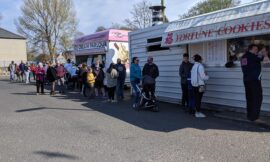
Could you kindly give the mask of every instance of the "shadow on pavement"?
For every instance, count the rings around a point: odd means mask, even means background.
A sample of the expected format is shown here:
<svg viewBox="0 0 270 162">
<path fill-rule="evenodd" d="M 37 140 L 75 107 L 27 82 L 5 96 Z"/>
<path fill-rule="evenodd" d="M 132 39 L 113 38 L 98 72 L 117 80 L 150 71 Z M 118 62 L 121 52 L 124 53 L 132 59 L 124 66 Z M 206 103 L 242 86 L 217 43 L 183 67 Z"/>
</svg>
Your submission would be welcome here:
<svg viewBox="0 0 270 162">
<path fill-rule="evenodd" d="M 15 112 L 19 113 L 33 111 L 48 110 L 58 110 L 73 111 L 92 111 L 94 110 L 84 109 L 74 109 L 60 108 L 53 108 L 42 107 L 38 108 L 34 108 L 26 109 L 16 110 Z"/>
<path fill-rule="evenodd" d="M 184 112 L 179 105 L 160 102 L 159 105 L 161 111 L 157 113 L 149 111 L 137 111 L 132 109 L 132 102 L 130 96 L 123 101 L 116 103 L 109 103 L 104 99 L 92 99 L 86 98 L 79 94 L 79 92 L 76 93 L 72 92 L 65 95 L 59 96 L 55 96 L 55 98 L 66 100 L 71 100 L 75 102 L 83 102 L 82 105 L 88 108 L 102 113 L 118 119 L 141 128 L 148 130 L 163 132 L 170 132 L 175 131 L 180 129 L 191 128 L 202 130 L 214 129 L 221 130 L 247 131 L 256 132 L 270 132 L 270 129 L 261 128 L 255 125 L 244 122 L 236 122 L 232 120 L 221 119 L 214 116 L 211 111 L 206 111 L 207 118 L 199 119 L 195 117 Z M 125 96 L 129 96 L 128 94 Z"/>
<path fill-rule="evenodd" d="M 60 158 L 72 160 L 78 160 L 79 158 L 77 156 L 65 154 L 63 153 L 57 152 L 41 151 L 37 151 L 33 153 L 36 154 L 43 156 L 45 158 Z"/>
<path fill-rule="evenodd" d="M 23 96 L 27 95 L 32 96 L 30 95 L 35 95 L 37 94 L 33 92 L 29 92 L 27 93 L 10 93 L 13 95 L 23 95 Z"/>
<path fill-rule="evenodd" d="M 160 112 L 156 113 L 148 111 L 136 111 L 132 109 L 132 102 L 127 91 L 125 100 L 118 103 L 110 103 L 106 102 L 106 99 L 92 99 L 86 98 L 80 95 L 78 91 L 68 91 L 63 95 L 56 94 L 58 95 L 52 97 L 62 100 L 68 100 L 82 104 L 87 109 L 80 109 L 58 108 L 50 108 L 44 107 L 18 110 L 15 112 L 19 113 L 33 111 L 48 110 L 53 109 L 51 110 L 80 111 L 97 111 L 120 120 L 141 128 L 147 130 L 162 132 L 170 132 L 175 131 L 181 129 L 194 128 L 192 129 L 205 130 L 213 129 L 220 130 L 244 131 L 255 132 L 270 132 L 270 128 L 263 128 L 251 123 L 244 122 L 218 118 L 210 111 L 206 112 L 207 118 L 197 118 L 184 112 L 179 105 L 160 102 L 159 104 Z M 32 92 L 27 94 L 29 95 L 33 94 Z M 17 95 L 26 95 L 22 93 Z M 47 91 L 49 89 L 47 85 Z"/>
</svg>

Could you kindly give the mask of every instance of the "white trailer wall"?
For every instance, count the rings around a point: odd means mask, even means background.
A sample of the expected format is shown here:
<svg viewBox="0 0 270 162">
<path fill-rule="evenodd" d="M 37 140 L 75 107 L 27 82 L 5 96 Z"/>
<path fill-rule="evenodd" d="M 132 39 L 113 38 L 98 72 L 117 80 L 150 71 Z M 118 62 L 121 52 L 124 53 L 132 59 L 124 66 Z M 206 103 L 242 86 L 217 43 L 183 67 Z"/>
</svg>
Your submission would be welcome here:
<svg viewBox="0 0 270 162">
<path fill-rule="evenodd" d="M 168 24 L 163 24 L 165 25 L 157 26 L 129 33 L 130 51 L 131 58 L 135 56 L 139 57 L 141 68 L 146 62 L 147 56 L 150 55 L 154 57 L 154 62 L 158 65 L 160 72 L 160 76 L 157 80 L 157 88 L 156 93 L 159 99 L 168 102 L 179 102 L 182 94 L 181 95 L 179 72 L 178 74 L 179 66 L 182 61 L 182 54 L 186 52 L 185 47 L 183 46 L 171 47 L 170 50 L 153 52 L 147 52 L 147 39 L 159 37 L 162 35 Z M 220 66 L 222 62 L 221 61 L 219 66 L 212 64 L 211 66 L 207 66 L 206 70 L 210 77 L 210 79 L 207 83 L 207 90 L 203 98 L 203 102 L 218 105 L 223 105 L 233 107 L 244 108 L 246 107 L 245 100 L 245 94 L 243 82 L 243 77 L 242 72 L 240 66 L 233 68 L 225 68 L 224 66 Z M 270 111 L 270 68 L 263 68 L 263 81 L 262 79 L 264 99 L 263 102 L 262 109 L 266 111 Z M 203 48 L 203 52 L 197 51 L 205 57 L 209 51 Z M 196 50 L 192 50 L 192 44 L 190 49 L 190 55 L 193 55 Z M 224 57 L 220 57 L 226 59 L 226 51 L 227 50 L 223 51 Z"/>
<path fill-rule="evenodd" d="M 182 54 L 186 52 L 186 48 L 182 47 L 175 47 L 168 50 L 151 52 L 147 52 L 147 39 L 155 38 L 160 37 L 166 28 L 168 24 L 164 24 L 164 25 L 152 27 L 147 29 L 137 31 L 129 33 L 130 52 L 131 58 L 137 56 L 140 60 L 140 65 L 142 69 L 146 62 L 148 55 L 153 56 L 155 64 L 157 64 L 159 68 L 160 75 L 157 80 L 156 87 L 156 94 L 160 100 L 171 102 L 178 102 L 180 98 L 181 92 L 180 94 L 180 89 L 179 66 L 182 61 Z"/>
</svg>

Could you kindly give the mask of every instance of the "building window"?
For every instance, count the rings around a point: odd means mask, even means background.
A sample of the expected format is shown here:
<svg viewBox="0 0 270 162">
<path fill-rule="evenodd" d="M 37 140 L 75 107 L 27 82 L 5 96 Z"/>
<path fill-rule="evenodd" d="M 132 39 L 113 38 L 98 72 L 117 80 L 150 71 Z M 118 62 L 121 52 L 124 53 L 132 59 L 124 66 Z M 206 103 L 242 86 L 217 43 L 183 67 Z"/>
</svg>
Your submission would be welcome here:
<svg viewBox="0 0 270 162">
<path fill-rule="evenodd" d="M 162 41 L 162 37 L 159 37 L 155 38 L 147 39 L 147 43 L 152 43 L 161 42 Z"/>
<path fill-rule="evenodd" d="M 147 47 L 147 51 L 150 52 L 158 51 L 169 50 L 169 48 L 167 47 L 161 47 L 161 44 L 157 45 L 155 45 L 149 46 Z"/>
<path fill-rule="evenodd" d="M 153 38 L 147 39 L 147 52 L 161 51 L 165 50 L 169 50 L 169 48 L 167 47 L 161 47 L 161 45 L 162 37 L 155 37 L 157 38 Z"/>
</svg>

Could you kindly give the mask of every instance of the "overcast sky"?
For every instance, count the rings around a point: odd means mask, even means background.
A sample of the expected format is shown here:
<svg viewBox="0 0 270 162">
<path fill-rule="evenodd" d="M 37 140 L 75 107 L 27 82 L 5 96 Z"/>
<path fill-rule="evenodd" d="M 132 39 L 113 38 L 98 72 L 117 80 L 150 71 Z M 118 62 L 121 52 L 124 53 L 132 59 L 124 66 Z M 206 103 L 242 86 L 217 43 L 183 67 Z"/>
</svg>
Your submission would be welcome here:
<svg viewBox="0 0 270 162">
<path fill-rule="evenodd" d="M 122 23 L 124 19 L 130 17 L 129 13 L 133 5 L 141 1 L 142 0 L 73 0 L 79 21 L 78 29 L 85 34 L 89 34 L 93 33 L 98 26 L 103 26 L 108 27 L 115 23 Z M 12 31 L 16 33 L 16 28 L 14 22 L 20 14 L 20 8 L 23 0 L 0 0 L 0 12 L 4 18 L 0 22 L 0 26 L 8 30 Z M 197 3 L 202 0 L 165 0 L 166 10 L 166 14 L 170 21 L 176 20 L 180 14 L 187 12 L 187 10 Z M 161 0 L 148 0 L 153 4 L 159 4 Z M 253 0 L 242 0 L 242 3 L 248 3 Z"/>
</svg>

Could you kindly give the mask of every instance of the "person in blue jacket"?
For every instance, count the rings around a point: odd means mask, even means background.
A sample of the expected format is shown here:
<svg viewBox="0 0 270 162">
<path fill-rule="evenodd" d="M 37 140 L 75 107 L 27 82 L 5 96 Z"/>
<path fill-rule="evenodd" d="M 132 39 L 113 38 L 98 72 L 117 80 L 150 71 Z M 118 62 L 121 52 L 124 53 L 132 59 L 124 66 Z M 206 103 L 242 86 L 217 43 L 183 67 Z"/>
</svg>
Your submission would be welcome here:
<svg viewBox="0 0 270 162">
<path fill-rule="evenodd" d="M 139 104 L 139 102 L 140 92 L 138 88 L 137 88 L 140 83 L 140 82 L 142 78 L 141 69 L 139 65 L 139 61 L 138 57 L 133 57 L 132 60 L 132 62 L 130 70 L 130 79 L 131 85 L 135 94 L 135 96 L 133 104 L 133 108 L 137 108 Z"/>
<path fill-rule="evenodd" d="M 261 81 L 261 62 L 262 62 L 264 58 L 263 56 L 258 54 L 258 46 L 254 44 L 250 44 L 248 48 L 248 51 L 242 56 L 241 60 L 241 64 L 243 75 L 243 79 L 245 88 L 246 96 L 247 115 L 247 119 L 251 121 L 257 122 L 257 119 L 259 123 L 260 122 L 259 117 L 260 112 L 263 98 L 262 88 Z"/>
</svg>

